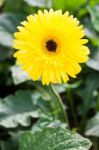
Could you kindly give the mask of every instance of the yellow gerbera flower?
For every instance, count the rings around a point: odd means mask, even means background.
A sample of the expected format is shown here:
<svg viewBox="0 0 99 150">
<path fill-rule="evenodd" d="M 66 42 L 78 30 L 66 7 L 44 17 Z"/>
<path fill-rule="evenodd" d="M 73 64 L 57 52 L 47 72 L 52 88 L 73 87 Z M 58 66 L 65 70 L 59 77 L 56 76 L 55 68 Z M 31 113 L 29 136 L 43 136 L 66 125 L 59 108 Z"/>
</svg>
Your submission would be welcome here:
<svg viewBox="0 0 99 150">
<path fill-rule="evenodd" d="M 38 11 L 38 14 L 28 16 L 27 21 L 21 22 L 22 26 L 18 27 L 19 31 L 14 34 L 15 38 L 14 43 L 14 48 L 18 49 L 18 50 L 14 55 L 17 59 L 18 64 L 22 65 L 23 70 L 25 70 L 33 80 L 38 80 L 41 76 L 43 84 L 56 83 L 66 82 L 69 80 L 69 76 L 73 77 L 75 78 L 77 74 L 81 71 L 81 68 L 79 64 L 80 63 L 86 62 L 88 59 L 89 49 L 85 46 L 83 44 L 87 43 L 87 39 L 82 39 L 85 35 L 83 28 L 83 26 L 79 25 L 79 21 L 75 18 L 72 17 L 74 16 L 69 16 L 69 12 L 65 12 L 63 15 L 61 10 L 54 11 L 51 9 L 50 11 L 44 10 L 44 14 L 42 11 Z"/>
</svg>

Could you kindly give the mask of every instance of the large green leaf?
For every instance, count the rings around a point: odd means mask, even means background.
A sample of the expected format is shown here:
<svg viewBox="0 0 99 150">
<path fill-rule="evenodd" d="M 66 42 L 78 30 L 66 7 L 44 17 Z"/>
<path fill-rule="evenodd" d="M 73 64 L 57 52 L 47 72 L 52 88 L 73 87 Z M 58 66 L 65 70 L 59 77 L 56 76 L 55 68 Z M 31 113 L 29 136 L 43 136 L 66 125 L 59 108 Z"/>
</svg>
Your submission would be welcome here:
<svg viewBox="0 0 99 150">
<path fill-rule="evenodd" d="M 32 6 L 42 7 L 46 7 L 50 8 L 52 5 L 52 1 L 50 0 L 25 0 L 23 1 L 28 2 L 26 3 Z"/>
<path fill-rule="evenodd" d="M 60 128 L 48 128 L 44 129 L 44 130 L 40 132 L 36 132 L 35 134 L 29 133 L 31 132 L 26 132 L 22 135 L 20 143 L 20 150 L 28 150 L 26 149 L 31 150 L 82 150 L 80 149 L 84 150 L 88 150 L 89 149 L 91 145 L 90 141 L 82 137 L 76 133 L 73 133 L 68 130 L 67 130 Z"/>
<path fill-rule="evenodd" d="M 99 31 L 99 6 L 98 6 L 91 8 L 92 7 L 88 7 L 88 10 L 91 16 L 91 21 L 93 25 L 93 26 L 98 33 Z"/>
<path fill-rule="evenodd" d="M 20 123 L 22 126 L 26 126 L 30 125 L 30 117 L 35 117 L 33 118 L 40 117 L 36 125 L 35 123 L 35 127 L 38 126 L 42 126 L 42 120 L 44 120 L 44 124 L 50 124 L 55 121 L 59 126 L 59 121 L 57 122 L 58 119 L 62 120 L 60 107 L 59 107 L 58 103 L 54 99 L 54 97 L 49 88 L 45 89 L 45 90 L 42 88 L 40 92 L 34 91 L 33 93 L 29 91 L 20 91 L 16 92 L 15 96 L 11 95 L 3 99 L 1 99 L 0 104 L 0 125 L 1 125 L 8 128 L 11 127 L 17 127 Z M 49 93 L 49 95 L 48 96 L 47 89 Z M 44 90 L 44 92 L 42 91 Z"/>
<path fill-rule="evenodd" d="M 25 15 L 20 14 L 6 13 L 2 13 L 4 14 L 0 14 L 0 43 L 1 45 L 11 47 L 13 43 L 13 34 L 16 30 L 16 26 L 20 23 L 19 22 L 23 20 L 24 16 Z"/>
<path fill-rule="evenodd" d="M 92 136 L 99 137 L 99 112 L 90 120 L 89 121 L 87 125 L 85 134 L 88 136 Z"/>
<path fill-rule="evenodd" d="M 38 118 L 37 117 L 39 116 L 39 112 L 37 106 L 36 108 L 35 100 L 31 92 L 29 91 L 20 91 L 16 92 L 14 96 L 12 95 L 9 96 L 5 98 L 0 100 L 0 125 L 4 126 L 8 128 L 11 127 L 15 127 L 19 125 L 17 124 L 20 124 L 24 126 L 26 126 L 30 125 L 30 117 Z"/>
</svg>

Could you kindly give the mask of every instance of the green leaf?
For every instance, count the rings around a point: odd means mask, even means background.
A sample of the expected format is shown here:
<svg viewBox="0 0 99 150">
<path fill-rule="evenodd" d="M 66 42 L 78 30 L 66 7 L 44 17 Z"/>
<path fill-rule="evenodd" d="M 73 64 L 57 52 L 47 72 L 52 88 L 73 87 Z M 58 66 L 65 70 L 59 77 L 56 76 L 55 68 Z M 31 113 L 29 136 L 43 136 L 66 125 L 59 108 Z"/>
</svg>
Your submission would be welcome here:
<svg viewBox="0 0 99 150">
<path fill-rule="evenodd" d="M 72 133 L 71 131 L 60 128 L 48 128 L 44 129 L 44 130 L 40 132 L 35 132 L 37 133 L 33 134 L 29 132 L 25 132 L 21 137 L 20 146 L 20 150 L 28 150 L 26 149 L 31 150 L 66 150 L 64 149 L 69 150 L 87 150 L 89 149 L 91 145 L 90 141 L 82 137 L 76 133 Z"/>
<path fill-rule="evenodd" d="M 16 26 L 20 23 L 19 22 L 23 20 L 24 16 L 25 15 L 19 14 L 5 13 L 1 14 L 0 15 L 0 44 L 4 46 L 11 47 L 12 47 L 13 41 L 13 34 L 16 30 Z"/>
<path fill-rule="evenodd" d="M 45 7 L 49 8 L 53 5 L 52 4 L 51 0 L 24 0 L 26 3 L 27 1 L 27 5 L 28 4 L 31 6 L 41 7 Z"/>
<path fill-rule="evenodd" d="M 9 96 L 4 99 L 1 99 L 0 104 L 0 125 L 1 125 L 8 128 L 11 127 L 13 128 L 18 126 L 20 123 L 22 126 L 26 126 L 30 125 L 30 117 L 35 117 L 33 118 L 40 117 L 36 125 L 35 123 L 35 127 L 38 126 L 42 127 L 41 123 L 42 125 L 42 120 L 44 120 L 44 122 L 43 123 L 46 124 L 45 122 L 47 122 L 47 124 L 50 124 L 55 121 L 59 126 L 59 122 L 56 121 L 60 118 L 59 117 L 61 112 L 59 105 L 54 101 L 50 95 L 52 93 L 49 93 L 50 98 L 46 99 L 46 91 L 44 91 L 45 93 L 44 95 L 40 93 L 37 91 L 35 91 L 32 93 L 28 91 L 19 91 L 17 92 L 16 92 L 15 96 Z M 45 89 L 48 90 L 50 89 Z"/>
<path fill-rule="evenodd" d="M 88 7 L 88 10 L 91 16 L 91 21 L 95 30 L 98 32 L 99 32 L 99 6 L 98 6 L 91 8 L 92 7 Z"/>
<path fill-rule="evenodd" d="M 81 1 L 73 0 L 53 0 L 53 7 L 56 9 L 69 10 L 74 10 L 81 6 L 82 5 L 86 3 L 86 0 L 79 0 Z"/>
<path fill-rule="evenodd" d="M 24 82 L 28 80 L 29 80 L 28 74 L 22 70 L 20 66 L 14 66 L 12 67 L 11 68 L 12 76 L 14 84 L 16 85 Z"/>
<path fill-rule="evenodd" d="M 99 112 L 90 120 L 89 121 L 87 125 L 85 134 L 88 136 L 92 136 L 99 137 Z"/>
<path fill-rule="evenodd" d="M 17 127 L 19 123 L 20 124 L 23 126 L 27 126 L 30 125 L 31 121 L 30 122 L 30 117 L 37 118 L 39 116 L 39 112 L 38 109 L 34 103 L 35 99 L 33 99 L 32 93 L 29 91 L 20 91 L 16 92 L 14 96 L 12 95 L 8 96 L 0 101 L 0 125 L 1 125 L 8 128 Z"/>
</svg>

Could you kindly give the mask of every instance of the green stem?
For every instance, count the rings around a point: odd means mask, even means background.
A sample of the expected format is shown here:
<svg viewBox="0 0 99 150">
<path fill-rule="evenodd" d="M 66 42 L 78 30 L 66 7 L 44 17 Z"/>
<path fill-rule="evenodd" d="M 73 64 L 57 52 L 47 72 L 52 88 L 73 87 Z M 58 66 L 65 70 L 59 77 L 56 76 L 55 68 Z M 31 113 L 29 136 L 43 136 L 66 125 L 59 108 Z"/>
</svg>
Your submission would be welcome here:
<svg viewBox="0 0 99 150">
<path fill-rule="evenodd" d="M 69 124 L 67 114 L 64 108 L 64 105 L 60 96 L 56 91 L 51 83 L 50 88 L 50 89 L 52 93 L 54 96 L 54 97 L 58 104 L 60 108 L 61 112 L 61 117 L 63 118 L 60 118 L 62 121 L 67 123 L 69 127 Z"/>
</svg>

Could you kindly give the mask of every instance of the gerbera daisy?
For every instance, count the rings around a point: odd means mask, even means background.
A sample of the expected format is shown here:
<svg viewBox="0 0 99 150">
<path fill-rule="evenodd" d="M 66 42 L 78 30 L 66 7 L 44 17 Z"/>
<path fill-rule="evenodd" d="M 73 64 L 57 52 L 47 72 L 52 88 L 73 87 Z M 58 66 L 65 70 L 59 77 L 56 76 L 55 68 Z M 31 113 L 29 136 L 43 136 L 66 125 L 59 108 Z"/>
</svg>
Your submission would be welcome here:
<svg viewBox="0 0 99 150">
<path fill-rule="evenodd" d="M 15 38 L 14 43 L 14 48 L 18 49 L 18 50 L 14 55 L 17 59 L 17 63 L 22 66 L 22 69 L 26 71 L 32 80 L 37 80 L 41 78 L 43 84 L 56 83 L 66 82 L 69 80 L 69 76 L 70 76 L 75 78 L 76 76 L 81 70 L 79 63 L 83 63 L 87 61 L 88 59 L 89 49 L 83 44 L 87 43 L 87 39 L 82 39 L 85 35 L 82 25 L 79 25 L 79 21 L 75 18 L 72 17 L 74 16 L 69 16 L 69 12 L 65 12 L 63 15 L 61 10 L 53 11 L 53 9 L 49 10 L 51 11 L 44 10 L 44 12 L 38 10 L 38 14 L 28 16 L 27 21 L 21 22 L 22 26 L 17 27 L 19 31 L 14 34 Z"/>
</svg>

